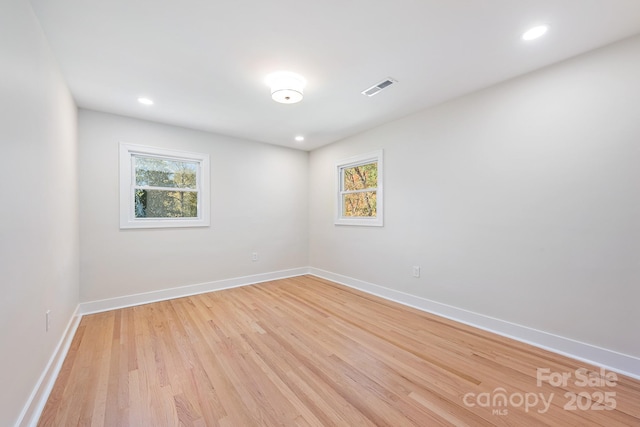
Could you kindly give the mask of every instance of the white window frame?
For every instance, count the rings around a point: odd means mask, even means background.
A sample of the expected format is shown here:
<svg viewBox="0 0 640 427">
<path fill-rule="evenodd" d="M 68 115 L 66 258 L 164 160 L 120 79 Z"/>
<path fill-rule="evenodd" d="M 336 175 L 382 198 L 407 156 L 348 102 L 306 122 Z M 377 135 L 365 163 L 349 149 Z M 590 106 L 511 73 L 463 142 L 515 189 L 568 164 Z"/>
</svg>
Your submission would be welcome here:
<svg viewBox="0 0 640 427">
<path fill-rule="evenodd" d="M 336 163 L 336 187 L 337 199 L 335 225 L 374 226 L 383 226 L 384 201 L 383 198 L 383 150 L 377 150 L 377 151 L 344 159 Z M 378 166 L 378 172 L 377 187 L 372 190 L 376 191 L 376 217 L 347 217 L 343 216 L 343 195 L 349 193 L 343 190 L 343 182 L 344 170 L 356 166 L 367 164 L 377 162 Z M 372 187 L 366 190 L 371 191 Z"/>
<path fill-rule="evenodd" d="M 203 154 L 124 143 L 120 143 L 119 152 L 120 209 L 120 229 L 141 228 L 203 227 L 210 226 L 210 195 L 209 154 Z M 137 155 L 164 158 L 168 160 L 186 161 L 198 163 L 198 167 L 196 175 L 196 190 L 198 194 L 198 200 L 197 209 L 198 217 L 194 218 L 135 218 L 135 211 L 134 193 L 135 185 L 135 165 L 133 159 Z"/>
</svg>

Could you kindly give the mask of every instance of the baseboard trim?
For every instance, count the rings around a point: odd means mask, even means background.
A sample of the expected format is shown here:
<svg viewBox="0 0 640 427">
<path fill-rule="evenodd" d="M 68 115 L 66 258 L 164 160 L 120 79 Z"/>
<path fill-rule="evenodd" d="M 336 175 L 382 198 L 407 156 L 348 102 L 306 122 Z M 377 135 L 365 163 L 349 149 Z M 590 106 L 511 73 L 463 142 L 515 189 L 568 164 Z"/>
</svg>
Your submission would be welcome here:
<svg viewBox="0 0 640 427">
<path fill-rule="evenodd" d="M 430 313 L 474 327 L 519 341 L 587 363 L 595 365 L 640 380 L 640 359 L 633 356 L 627 355 L 564 337 L 462 309 L 377 285 L 357 279 L 316 268 L 309 267 L 309 274 L 353 288 Z"/>
<path fill-rule="evenodd" d="M 16 426 L 32 427 L 36 426 L 50 394 L 72 342 L 74 336 L 79 325 L 81 317 L 78 313 L 79 307 L 76 308 L 69 321 L 61 339 L 58 344 L 32 392 L 19 417 Z"/>
<path fill-rule="evenodd" d="M 291 269 L 221 280 L 166 289 L 144 293 L 135 294 L 119 297 L 80 303 L 79 313 L 83 315 L 107 311 L 122 308 L 145 304 L 215 291 L 250 285 L 258 283 L 298 276 L 308 274 L 310 268 L 306 267 Z"/>
</svg>

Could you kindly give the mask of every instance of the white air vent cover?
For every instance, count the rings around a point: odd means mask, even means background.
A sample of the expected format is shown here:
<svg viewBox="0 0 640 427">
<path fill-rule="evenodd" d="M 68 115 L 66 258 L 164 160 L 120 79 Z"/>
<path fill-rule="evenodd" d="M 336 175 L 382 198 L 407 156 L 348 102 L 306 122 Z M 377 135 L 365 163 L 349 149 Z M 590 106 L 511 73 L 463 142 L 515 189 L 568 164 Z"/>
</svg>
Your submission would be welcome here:
<svg viewBox="0 0 640 427">
<path fill-rule="evenodd" d="M 388 78 L 384 80 L 365 90 L 361 92 L 362 94 L 370 97 L 376 94 L 395 83 L 398 81 L 392 78 Z"/>
</svg>

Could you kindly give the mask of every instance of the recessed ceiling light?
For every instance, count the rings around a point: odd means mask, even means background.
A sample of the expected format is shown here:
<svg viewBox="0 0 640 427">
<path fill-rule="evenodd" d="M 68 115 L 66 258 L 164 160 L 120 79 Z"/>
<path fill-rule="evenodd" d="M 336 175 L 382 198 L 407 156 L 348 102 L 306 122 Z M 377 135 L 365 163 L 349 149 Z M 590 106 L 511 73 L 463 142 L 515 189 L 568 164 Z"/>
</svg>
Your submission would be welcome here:
<svg viewBox="0 0 640 427">
<path fill-rule="evenodd" d="M 138 102 L 145 105 L 153 105 L 154 103 L 151 99 L 143 97 L 139 97 L 141 98 L 138 98 Z"/>
<path fill-rule="evenodd" d="M 540 25 L 532 28 L 527 31 L 522 35 L 522 39 L 527 41 L 536 39 L 540 37 L 546 33 L 548 31 L 549 27 L 548 25 Z"/>
<path fill-rule="evenodd" d="M 304 136 L 299 135 L 295 137 L 295 141 L 300 142 L 304 141 L 305 137 L 304 139 Z"/>
</svg>

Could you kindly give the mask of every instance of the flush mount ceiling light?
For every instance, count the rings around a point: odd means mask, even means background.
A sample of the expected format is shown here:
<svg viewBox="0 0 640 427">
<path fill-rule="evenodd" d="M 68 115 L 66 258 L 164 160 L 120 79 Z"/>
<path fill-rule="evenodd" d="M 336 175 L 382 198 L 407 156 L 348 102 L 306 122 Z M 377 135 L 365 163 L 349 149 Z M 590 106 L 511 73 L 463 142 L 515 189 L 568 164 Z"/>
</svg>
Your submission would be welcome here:
<svg viewBox="0 0 640 427">
<path fill-rule="evenodd" d="M 291 104 L 301 101 L 303 97 L 303 91 L 306 81 L 303 77 L 294 73 L 285 71 L 279 71 L 266 76 L 265 81 L 271 88 L 271 95 L 273 100 L 280 103 Z"/>
<path fill-rule="evenodd" d="M 295 141 L 299 142 L 303 142 L 305 138 L 303 137 L 305 136 L 299 135 L 294 138 L 295 140 Z"/>
<path fill-rule="evenodd" d="M 522 39 L 526 41 L 533 40 L 538 38 L 545 34 L 548 31 L 549 27 L 548 25 L 540 25 L 532 28 L 527 31 L 522 35 Z"/>
<path fill-rule="evenodd" d="M 153 105 L 154 103 L 151 99 L 143 97 L 139 97 L 138 100 L 139 103 L 146 105 Z"/>
</svg>

